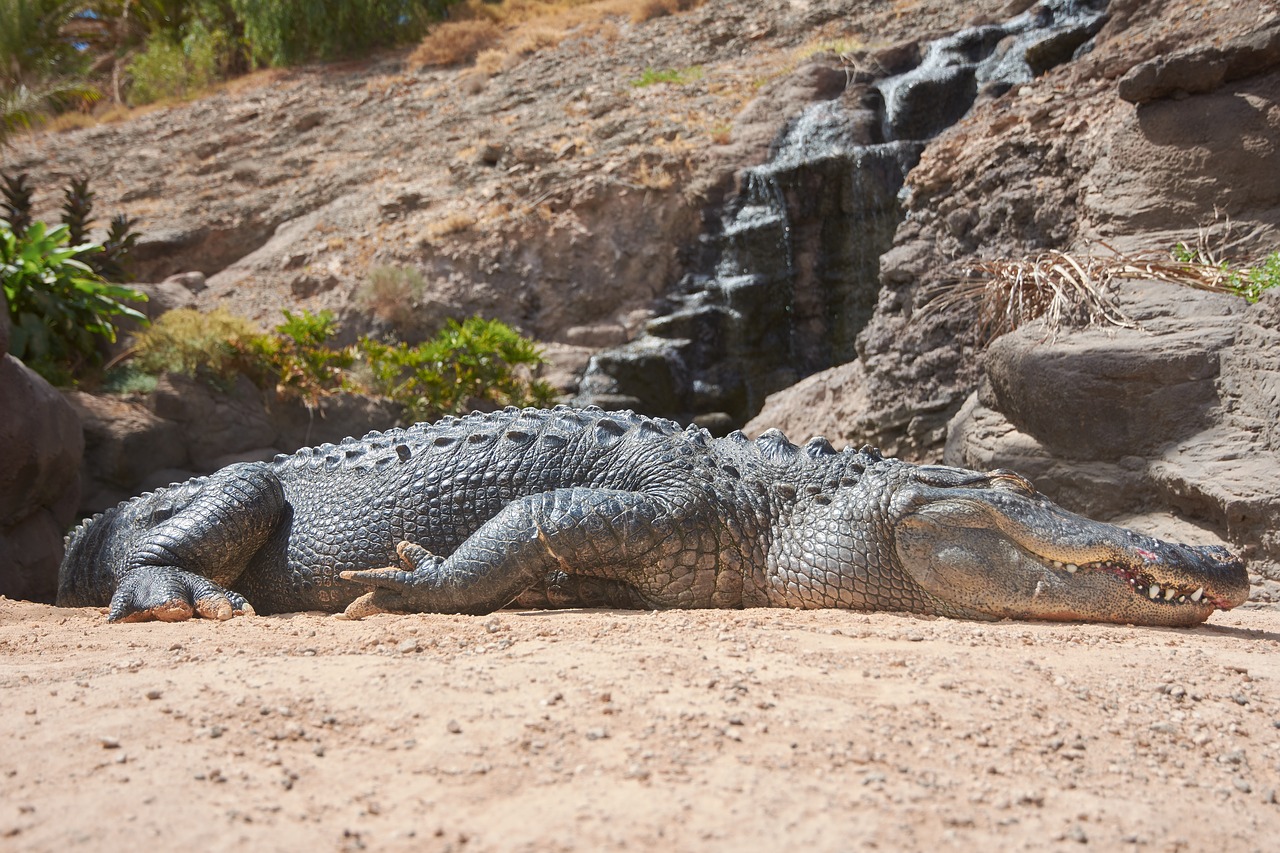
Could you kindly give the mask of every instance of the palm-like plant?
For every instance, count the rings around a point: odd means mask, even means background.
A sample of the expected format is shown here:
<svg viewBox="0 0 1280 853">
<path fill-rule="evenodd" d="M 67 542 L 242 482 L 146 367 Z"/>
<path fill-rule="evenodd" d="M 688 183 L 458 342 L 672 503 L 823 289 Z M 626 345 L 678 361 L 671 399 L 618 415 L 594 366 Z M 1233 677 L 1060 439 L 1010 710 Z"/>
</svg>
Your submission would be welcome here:
<svg viewBox="0 0 1280 853">
<path fill-rule="evenodd" d="M 64 32 L 70 21 L 83 10 L 85 4 L 56 0 L 0 0 L 0 146 L 14 133 L 32 126 L 49 114 L 99 97 L 96 89 L 76 78 L 85 58 L 74 41 Z"/>
</svg>

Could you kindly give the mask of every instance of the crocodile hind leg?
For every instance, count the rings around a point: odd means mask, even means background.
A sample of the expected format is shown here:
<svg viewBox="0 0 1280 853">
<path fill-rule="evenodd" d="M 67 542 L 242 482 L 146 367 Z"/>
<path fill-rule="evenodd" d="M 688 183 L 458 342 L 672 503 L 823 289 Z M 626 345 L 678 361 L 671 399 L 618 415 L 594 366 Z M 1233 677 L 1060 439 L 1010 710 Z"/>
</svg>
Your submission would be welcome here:
<svg viewBox="0 0 1280 853">
<path fill-rule="evenodd" d="M 109 604 L 108 617 L 111 622 L 184 620 L 196 616 L 226 621 L 234 615 L 253 615 L 253 608 L 243 596 L 229 589 L 254 555 L 272 535 L 285 509 L 285 498 L 276 477 L 263 466 L 247 464 L 229 467 L 199 482 L 196 489 L 171 495 L 175 499 L 152 510 L 154 522 L 136 533 L 116 571 L 116 585 Z"/>
<path fill-rule="evenodd" d="M 343 614 L 351 619 L 383 611 L 410 612 L 488 613 L 507 605 L 517 596 L 555 571 L 622 582 L 641 581 L 639 566 L 662 564 L 662 556 L 682 549 L 673 532 L 679 529 L 677 515 L 663 500 L 644 493 L 571 487 L 515 500 L 478 529 L 445 559 L 415 544 L 403 542 L 396 548 L 403 566 L 342 573 L 342 577 L 374 588 L 351 604 Z"/>
</svg>

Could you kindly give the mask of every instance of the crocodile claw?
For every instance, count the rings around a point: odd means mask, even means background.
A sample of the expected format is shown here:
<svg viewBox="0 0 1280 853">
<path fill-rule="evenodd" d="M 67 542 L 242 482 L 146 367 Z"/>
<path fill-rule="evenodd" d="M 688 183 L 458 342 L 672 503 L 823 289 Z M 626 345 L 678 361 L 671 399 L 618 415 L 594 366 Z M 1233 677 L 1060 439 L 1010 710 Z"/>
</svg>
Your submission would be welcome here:
<svg viewBox="0 0 1280 853">
<path fill-rule="evenodd" d="M 399 612 L 405 608 L 397 607 L 397 603 L 403 604 L 402 596 L 385 589 L 375 589 L 359 597 L 346 606 L 340 618 L 353 621 L 357 621 L 367 616 L 374 615 L 380 613 Z"/>
<path fill-rule="evenodd" d="M 110 602 L 108 616 L 109 622 L 182 621 L 195 617 L 224 621 L 238 615 L 255 615 L 254 609 L 243 596 L 223 588 L 209 579 L 193 573 L 170 567 L 143 566 L 135 569 L 122 579 Z"/>
<path fill-rule="evenodd" d="M 342 614 L 344 618 L 356 620 L 375 613 L 412 611 L 417 609 L 409 600 L 415 593 L 432 586 L 437 579 L 437 569 L 445 561 L 417 544 L 402 540 L 395 549 L 403 565 L 372 569 L 343 571 L 339 577 L 374 588 L 349 604 Z"/>
</svg>

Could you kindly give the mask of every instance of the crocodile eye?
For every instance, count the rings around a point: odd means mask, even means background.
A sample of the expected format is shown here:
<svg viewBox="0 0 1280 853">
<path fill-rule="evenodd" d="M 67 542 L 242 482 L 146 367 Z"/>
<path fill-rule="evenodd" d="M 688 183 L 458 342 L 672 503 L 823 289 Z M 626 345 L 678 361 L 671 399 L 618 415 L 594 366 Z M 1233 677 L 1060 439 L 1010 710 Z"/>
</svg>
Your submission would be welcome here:
<svg viewBox="0 0 1280 853">
<path fill-rule="evenodd" d="M 1037 491 L 1031 481 L 1019 474 L 1007 469 L 997 469 L 989 473 L 989 484 L 991 488 L 1008 491 L 1029 496 L 1037 494 Z"/>
<path fill-rule="evenodd" d="M 170 519 L 175 513 L 175 507 L 171 506 L 162 506 L 152 511 L 148 519 L 149 525 L 155 525 Z"/>
</svg>

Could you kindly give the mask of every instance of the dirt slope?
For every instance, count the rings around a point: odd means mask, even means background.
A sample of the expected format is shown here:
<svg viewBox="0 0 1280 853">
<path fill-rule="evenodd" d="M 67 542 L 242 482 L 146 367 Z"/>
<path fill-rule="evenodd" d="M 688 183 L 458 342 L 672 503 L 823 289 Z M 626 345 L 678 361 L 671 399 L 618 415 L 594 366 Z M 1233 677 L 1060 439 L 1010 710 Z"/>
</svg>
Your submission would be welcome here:
<svg viewBox="0 0 1280 853">
<path fill-rule="evenodd" d="M 66 610 L 0 599 L 0 847 L 7 850 L 175 848 L 224 849 L 560 850 L 1005 849 L 1266 850 L 1279 833 L 1280 613 L 1240 610 L 1193 631 L 1027 623 L 984 624 L 828 611 L 500 613 L 491 617 L 384 616 L 353 623 L 313 614 L 172 625 L 107 626 L 95 610 Z"/>
</svg>

